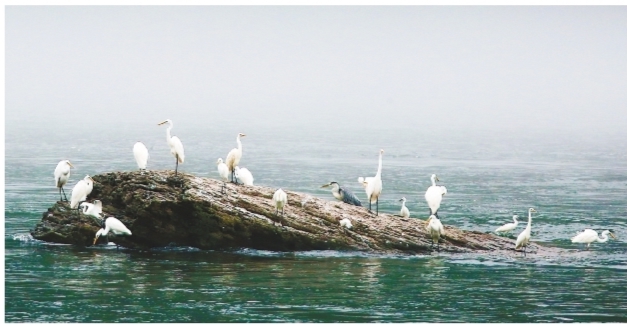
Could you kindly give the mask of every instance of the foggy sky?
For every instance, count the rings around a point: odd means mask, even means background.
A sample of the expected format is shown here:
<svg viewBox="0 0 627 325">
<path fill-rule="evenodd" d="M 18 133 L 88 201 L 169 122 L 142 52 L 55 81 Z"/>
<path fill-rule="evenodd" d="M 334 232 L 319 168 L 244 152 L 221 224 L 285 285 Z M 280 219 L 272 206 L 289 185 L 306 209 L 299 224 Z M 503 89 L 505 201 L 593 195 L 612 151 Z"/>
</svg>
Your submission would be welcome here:
<svg viewBox="0 0 627 325">
<path fill-rule="evenodd" d="M 623 6 L 490 6 L 474 7 L 452 6 L 231 6 L 6 6 L 5 57 L 6 124 L 8 132 L 27 125 L 66 125 L 77 122 L 132 127 L 138 123 L 155 124 L 167 118 L 186 124 L 229 125 L 317 125 L 332 132 L 334 128 L 374 126 L 384 128 L 476 128 L 502 130 L 554 129 L 614 131 L 626 129 L 627 111 L 627 7 Z"/>
</svg>

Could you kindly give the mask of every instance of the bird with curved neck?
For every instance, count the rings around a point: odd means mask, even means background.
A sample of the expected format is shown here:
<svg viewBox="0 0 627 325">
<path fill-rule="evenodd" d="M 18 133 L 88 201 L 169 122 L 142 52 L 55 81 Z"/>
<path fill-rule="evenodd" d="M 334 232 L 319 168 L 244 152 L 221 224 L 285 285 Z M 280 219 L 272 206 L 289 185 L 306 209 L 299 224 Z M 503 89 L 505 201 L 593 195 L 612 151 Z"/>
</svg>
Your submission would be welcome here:
<svg viewBox="0 0 627 325">
<path fill-rule="evenodd" d="M 378 199 L 382 191 L 382 182 L 381 178 L 382 164 L 382 157 L 384 150 L 380 148 L 379 159 L 379 163 L 377 172 L 374 177 L 359 177 L 358 180 L 365 188 L 369 203 L 368 211 L 372 212 L 371 207 L 372 203 L 376 203 L 376 215 L 378 215 Z"/>
<path fill-rule="evenodd" d="M 432 174 L 431 179 L 432 184 L 427 190 L 425 194 L 425 198 L 428 204 L 430 211 L 429 210 L 430 215 L 434 215 L 438 216 L 437 213 L 444 195 L 447 194 L 446 187 L 436 184 L 436 181 L 440 181 L 436 174 Z"/>
<path fill-rule="evenodd" d="M 606 230 L 602 232 L 601 237 L 599 237 L 598 233 L 592 229 L 585 229 L 584 231 L 575 236 L 571 238 L 572 243 L 583 243 L 587 244 L 586 250 L 588 250 L 592 242 L 596 242 L 603 243 L 607 242 L 609 240 L 608 233 L 614 240 L 616 237 L 611 230 Z"/>
<path fill-rule="evenodd" d="M 518 217 L 519 216 L 515 215 L 513 217 L 514 222 L 505 224 L 499 227 L 495 230 L 495 233 L 507 233 L 511 231 L 517 227 L 519 222 L 518 221 L 517 219 Z"/>
<path fill-rule="evenodd" d="M 175 158 L 176 160 L 175 175 L 177 175 L 178 165 L 183 163 L 185 158 L 183 145 L 180 139 L 176 136 L 171 136 L 171 130 L 173 127 L 173 122 L 169 119 L 157 124 L 162 125 L 168 123 L 169 125 L 166 131 L 167 142 L 170 148 L 171 153 Z"/>
<path fill-rule="evenodd" d="M 242 143 L 240 138 L 246 136 L 246 135 L 242 133 L 238 133 L 236 140 L 237 144 L 237 148 L 233 148 L 228 154 L 226 158 L 226 163 L 229 172 L 231 176 L 231 180 L 233 183 L 237 183 L 237 178 L 235 174 L 235 169 L 239 164 L 243 153 L 242 150 Z"/>
<path fill-rule="evenodd" d="M 407 208 L 405 204 L 406 204 L 406 199 L 407 198 L 403 197 L 398 201 L 400 201 L 402 202 L 402 206 L 400 211 L 400 215 L 403 217 L 410 217 L 410 213 L 408 208 Z"/>
<path fill-rule="evenodd" d="M 517 238 L 515 248 L 515 250 L 518 250 L 519 248 L 523 248 L 522 253 L 523 251 L 524 256 L 526 256 L 526 249 L 530 241 L 531 233 L 531 223 L 532 219 L 531 214 L 533 212 L 538 212 L 533 208 L 529 208 L 528 217 L 528 223 L 526 229 L 521 232 Z"/>
</svg>

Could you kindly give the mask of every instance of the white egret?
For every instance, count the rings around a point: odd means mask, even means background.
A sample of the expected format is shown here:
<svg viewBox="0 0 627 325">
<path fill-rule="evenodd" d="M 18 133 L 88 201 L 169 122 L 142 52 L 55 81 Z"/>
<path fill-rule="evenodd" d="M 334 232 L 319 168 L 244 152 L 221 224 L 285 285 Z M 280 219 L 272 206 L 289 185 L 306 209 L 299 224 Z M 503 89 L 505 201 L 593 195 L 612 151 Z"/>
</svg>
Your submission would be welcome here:
<svg viewBox="0 0 627 325">
<path fill-rule="evenodd" d="M 437 217 L 437 212 L 439 208 L 443 197 L 447 192 L 446 187 L 440 185 L 436 185 L 436 181 L 440 181 L 436 174 L 432 174 L 431 179 L 432 184 L 427 190 L 425 194 L 425 198 L 429 206 L 431 215 L 436 215 Z"/>
<path fill-rule="evenodd" d="M 91 192 L 93 188 L 93 179 L 88 175 L 74 185 L 71 193 L 71 197 L 70 208 L 74 209 L 78 207 L 81 202 L 85 201 L 87 197 Z"/>
<path fill-rule="evenodd" d="M 438 215 L 431 214 L 427 220 L 427 225 L 426 230 L 431 234 L 432 240 L 432 248 L 435 243 L 437 243 L 437 248 L 439 252 L 439 246 L 440 248 L 439 241 L 440 237 L 444 236 L 445 234 L 444 228 L 441 222 L 437 216 Z"/>
<path fill-rule="evenodd" d="M 611 230 L 607 230 L 603 231 L 600 238 L 597 232 L 592 229 L 585 229 L 584 231 L 575 236 L 571 238 L 572 243 L 583 243 L 587 244 L 587 249 L 589 249 L 591 243 L 594 242 L 604 243 L 608 241 L 609 237 L 607 237 L 608 233 L 612 238 L 616 239 L 615 235 L 613 234 Z"/>
<path fill-rule="evenodd" d="M 406 204 L 406 199 L 407 198 L 403 197 L 398 201 L 400 201 L 402 202 L 402 206 L 400 211 L 400 215 L 403 217 L 410 217 L 410 213 L 408 208 L 407 208 L 405 204 Z"/>
<path fill-rule="evenodd" d="M 240 138 L 246 136 L 246 135 L 242 133 L 238 133 L 236 140 L 237 144 L 237 148 L 233 148 L 228 154 L 226 158 L 226 164 L 230 173 L 231 173 L 231 178 L 232 182 L 237 183 L 237 175 L 235 175 L 235 169 L 239 164 L 243 153 L 242 148 L 242 144 Z"/>
<path fill-rule="evenodd" d="M 357 206 L 362 206 L 360 200 L 349 190 L 339 185 L 339 183 L 333 181 L 320 187 L 323 188 L 331 186 L 332 193 L 335 198 L 346 203 Z"/>
<path fill-rule="evenodd" d="M 139 141 L 134 144 L 133 151 L 134 157 L 140 170 L 146 170 L 146 168 L 149 157 L 148 149 L 146 147 L 142 142 Z"/>
<path fill-rule="evenodd" d="M 107 236 L 111 231 L 115 235 L 132 235 L 132 233 L 121 221 L 114 217 L 107 217 L 104 222 L 104 228 L 99 229 L 96 234 L 93 243 L 94 246 L 100 236 Z"/>
<path fill-rule="evenodd" d="M 241 168 L 238 166 L 236 166 L 234 172 L 235 170 L 235 178 L 239 180 L 245 185 L 253 186 L 254 179 L 252 173 L 246 168 Z"/>
<path fill-rule="evenodd" d="M 218 172 L 223 181 L 222 193 L 224 193 L 225 188 L 229 173 L 228 166 L 223 162 L 222 158 L 218 158 L 217 162 L 216 163 Z"/>
<path fill-rule="evenodd" d="M 180 139 L 176 136 L 171 136 L 171 130 L 173 127 L 173 122 L 169 119 L 168 119 L 160 123 L 157 125 L 162 125 L 168 122 L 169 126 L 166 132 L 168 145 L 169 145 L 171 153 L 175 158 L 176 160 L 175 175 L 177 175 L 178 164 L 184 163 L 184 158 L 185 158 L 183 145 Z"/>
<path fill-rule="evenodd" d="M 517 218 L 519 217 L 516 215 L 514 215 L 513 218 L 514 222 L 505 224 L 499 227 L 495 230 L 495 233 L 507 233 L 513 230 L 517 227 L 519 222 L 518 222 Z"/>
<path fill-rule="evenodd" d="M 366 193 L 369 201 L 369 206 L 368 211 L 371 212 L 371 206 L 373 202 L 377 204 L 377 209 L 376 213 L 378 216 L 378 199 L 382 191 L 382 182 L 381 178 L 382 162 L 382 156 L 385 150 L 381 149 L 379 155 L 379 163 L 377 172 L 374 177 L 359 177 L 358 180 L 365 188 Z"/>
<path fill-rule="evenodd" d="M 283 221 L 284 209 L 285 205 L 287 205 L 287 195 L 280 187 L 274 194 L 272 200 L 274 207 L 275 205 L 276 211 L 276 215 L 278 218 L 279 210 L 281 210 L 281 218 Z"/>
<path fill-rule="evenodd" d="M 340 226 L 342 226 L 348 229 L 351 229 L 353 227 L 351 221 L 349 219 L 345 218 L 341 220 L 340 221 Z"/>
<path fill-rule="evenodd" d="M 55 169 L 54 174 L 56 187 L 59 188 L 60 202 L 65 196 L 65 201 L 68 201 L 67 197 L 64 191 L 63 187 L 67 182 L 70 176 L 70 169 L 74 167 L 69 160 L 63 160 L 58 163 Z M 63 197 L 60 196 L 63 192 Z"/>
<path fill-rule="evenodd" d="M 79 204 L 79 207 L 81 207 L 83 212 L 83 214 L 94 217 L 98 219 L 102 219 L 103 218 L 101 214 L 102 212 L 102 202 L 99 200 L 94 200 L 93 203 L 83 202 Z"/>
<path fill-rule="evenodd" d="M 517 238 L 516 243 L 515 250 L 518 250 L 519 248 L 523 248 L 523 252 L 526 257 L 526 248 L 528 245 L 530 240 L 531 234 L 531 219 L 532 221 L 531 213 L 533 212 L 537 212 L 534 208 L 530 208 L 529 210 L 528 217 L 528 223 L 526 229 L 521 232 Z"/>
</svg>

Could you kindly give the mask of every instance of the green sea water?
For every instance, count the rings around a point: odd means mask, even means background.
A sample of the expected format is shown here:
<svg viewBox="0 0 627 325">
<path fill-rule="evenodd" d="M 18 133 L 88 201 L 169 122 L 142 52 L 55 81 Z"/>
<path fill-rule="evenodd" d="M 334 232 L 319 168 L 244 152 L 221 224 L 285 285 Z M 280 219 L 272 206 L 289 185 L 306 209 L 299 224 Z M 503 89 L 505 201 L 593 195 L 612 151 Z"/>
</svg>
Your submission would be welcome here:
<svg viewBox="0 0 627 325">
<path fill-rule="evenodd" d="M 521 222 L 511 238 L 523 230 L 528 207 L 536 208 L 532 228 L 532 242 L 563 248 L 573 253 L 558 257 L 518 257 L 439 253 L 423 256 L 394 256 L 351 252 L 323 251 L 285 253 L 244 249 L 235 251 L 204 251 L 191 247 L 165 247 L 144 252 L 105 246 L 82 248 L 41 242 L 30 238 L 29 231 L 41 219 L 42 213 L 58 199 L 52 173 L 59 160 L 68 158 L 75 165 L 66 192 L 85 175 L 136 169 L 131 150 L 135 141 L 142 140 L 150 150 L 149 169 L 171 169 L 175 166 L 165 141 L 165 127 L 157 127 L 155 121 L 149 125 L 120 127 L 114 132 L 97 126 L 72 128 L 53 137 L 44 130 L 7 126 L 5 149 L 5 322 L 22 322 L 627 322 L 627 145 L 621 136 L 594 139 L 570 134 L 545 134 L 462 132 L 436 136 L 420 130 L 379 130 L 372 132 L 301 130 L 261 127 L 246 130 L 192 127 L 177 123 L 173 131 L 185 144 L 186 162 L 178 170 L 198 176 L 218 178 L 215 161 L 235 146 L 236 132 L 244 132 L 242 166 L 252 170 L 256 184 L 302 192 L 333 201 L 331 193 L 319 186 L 333 180 L 339 182 L 367 201 L 356 177 L 375 175 L 379 148 L 384 148 L 380 212 L 399 213 L 399 198 L 405 195 L 412 217 L 426 219 L 428 210 L 424 197 L 431 173 L 436 173 L 448 190 L 439 212 L 443 223 L 463 229 L 487 232 L 511 220 L 512 214 L 519 214 Z M 587 253 L 568 239 L 584 228 L 613 229 L 618 238 L 603 244 L 595 243 Z"/>
</svg>

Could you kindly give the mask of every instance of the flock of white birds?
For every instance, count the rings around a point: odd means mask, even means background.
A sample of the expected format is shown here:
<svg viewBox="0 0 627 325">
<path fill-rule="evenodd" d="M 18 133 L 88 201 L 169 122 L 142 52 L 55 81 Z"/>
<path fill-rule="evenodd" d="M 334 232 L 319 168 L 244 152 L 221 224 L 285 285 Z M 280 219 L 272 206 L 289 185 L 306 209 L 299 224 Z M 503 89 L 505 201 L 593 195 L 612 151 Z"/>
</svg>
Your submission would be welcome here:
<svg viewBox="0 0 627 325">
<path fill-rule="evenodd" d="M 131 231 L 120 221 L 114 217 L 103 215 L 101 200 L 95 200 L 91 203 L 86 201 L 93 188 L 93 179 L 88 175 L 74 185 L 71 193 L 70 208 L 76 209 L 84 214 L 95 218 L 101 222 L 101 227 L 95 235 L 93 243 L 95 245 L 99 237 L 106 236 L 111 232 L 115 235 L 132 235 Z M 254 179 L 252 174 L 248 169 L 238 167 L 243 154 L 241 138 L 246 134 L 239 133 L 236 139 L 237 147 L 232 149 L 228 154 L 225 162 L 219 157 L 216 163 L 218 172 L 223 181 L 222 194 L 230 177 L 231 182 L 252 186 Z M 425 191 L 425 199 L 429 207 L 430 215 L 427 220 L 426 230 L 431 236 L 433 245 L 437 244 L 439 249 L 440 238 L 445 236 L 445 230 L 437 214 L 443 198 L 447 193 L 446 187 L 435 183 L 441 180 L 434 173 L 431 177 L 431 186 Z M 382 190 L 382 181 L 381 177 L 383 148 L 379 152 L 378 168 L 375 177 L 358 177 L 358 182 L 364 187 L 368 200 L 368 211 L 372 213 L 372 203 L 376 204 L 376 215 L 378 215 L 378 203 Z M 177 175 L 178 165 L 184 163 L 185 154 L 183 145 L 179 137 L 170 135 L 174 123 L 168 119 L 157 125 L 169 124 L 166 133 L 166 138 L 171 154 L 176 158 L 175 175 Z M 70 175 L 70 170 L 74 167 L 69 160 L 61 160 L 54 171 L 55 183 L 59 191 L 60 201 L 68 201 L 63 186 L 68 182 Z M 592 229 L 586 229 L 570 239 L 574 243 L 582 243 L 587 244 L 586 249 L 594 242 L 604 243 L 609 240 L 608 234 L 615 240 L 615 236 L 610 229 L 603 231 L 600 237 L 597 232 Z M 349 190 L 336 182 L 331 182 L 321 187 L 331 187 L 332 194 L 337 199 L 345 203 L 361 207 L 361 201 Z M 515 250 L 519 250 L 526 255 L 526 249 L 531 239 L 531 214 L 538 211 L 529 207 L 527 227 L 518 235 L 515 245 Z M 133 148 L 134 157 L 140 170 L 146 170 L 149 155 L 148 150 L 142 142 L 137 142 Z M 273 195 L 272 200 L 278 217 L 280 210 L 283 221 L 284 208 L 287 204 L 287 194 L 280 187 Z M 498 234 L 506 234 L 514 230 L 518 225 L 518 215 L 513 215 L 513 223 L 508 223 L 494 230 Z M 401 203 L 400 217 L 410 218 L 410 213 L 406 205 L 406 197 L 399 199 Z M 340 219 L 340 226 L 350 229 L 353 227 L 350 219 Z"/>
</svg>

